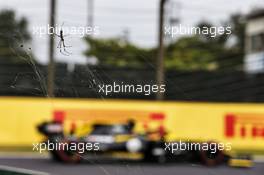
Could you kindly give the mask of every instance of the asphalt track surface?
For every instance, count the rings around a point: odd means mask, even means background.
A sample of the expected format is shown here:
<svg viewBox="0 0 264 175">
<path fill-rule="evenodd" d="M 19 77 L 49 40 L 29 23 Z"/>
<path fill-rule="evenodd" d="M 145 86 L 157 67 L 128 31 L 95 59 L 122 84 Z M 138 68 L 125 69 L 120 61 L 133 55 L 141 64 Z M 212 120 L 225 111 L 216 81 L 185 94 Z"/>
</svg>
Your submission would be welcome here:
<svg viewBox="0 0 264 175">
<path fill-rule="evenodd" d="M 47 173 L 51 175 L 264 175 L 264 163 L 256 163 L 253 168 L 231 168 L 224 165 L 222 166 L 210 168 L 197 164 L 184 163 L 162 164 L 164 165 L 154 164 L 136 163 L 114 162 L 102 163 L 90 162 L 86 162 L 79 164 L 74 165 L 70 164 L 63 164 L 54 162 L 47 158 L 0 158 L 0 165 L 11 167 L 21 168 L 30 170 L 43 172 Z"/>
</svg>

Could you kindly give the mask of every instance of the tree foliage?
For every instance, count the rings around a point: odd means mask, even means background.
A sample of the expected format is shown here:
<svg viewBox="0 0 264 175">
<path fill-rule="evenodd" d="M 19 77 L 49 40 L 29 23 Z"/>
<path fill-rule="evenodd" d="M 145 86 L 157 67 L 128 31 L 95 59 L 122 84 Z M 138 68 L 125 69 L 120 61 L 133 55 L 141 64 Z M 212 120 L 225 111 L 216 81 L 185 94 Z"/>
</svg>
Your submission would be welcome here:
<svg viewBox="0 0 264 175">
<path fill-rule="evenodd" d="M 203 34 L 186 37 L 183 37 L 168 46 L 166 52 L 166 59 L 165 63 L 167 68 L 173 68 L 187 70 L 221 70 L 236 69 L 238 70 L 242 68 L 244 56 L 245 24 L 240 14 L 236 14 L 231 16 L 229 20 L 225 22 L 222 26 L 230 26 L 233 32 L 229 35 L 225 34 L 212 37 L 209 35 L 203 35 Z M 209 22 L 203 21 L 196 25 L 201 28 L 205 26 L 208 28 L 215 26 Z M 230 41 L 235 41 L 231 46 L 227 46 Z"/>
<path fill-rule="evenodd" d="M 153 49 L 148 49 L 140 48 L 134 45 L 119 38 L 107 39 L 96 39 L 89 37 L 84 38 L 89 45 L 89 48 L 85 53 L 86 56 L 94 56 L 99 60 L 99 64 L 106 66 L 116 66 L 123 67 L 121 66 L 136 67 L 143 67 L 146 62 L 153 62 L 155 59 L 155 55 L 153 51 Z"/>
<path fill-rule="evenodd" d="M 26 54 L 24 48 L 27 43 L 31 40 L 30 34 L 28 31 L 28 23 L 26 19 L 27 18 L 21 17 L 23 18 L 17 19 L 17 18 L 14 11 L 12 10 L 2 10 L 0 13 L 0 62 L 11 63 L 17 63 L 25 61 L 20 57 L 25 57 Z"/>
<path fill-rule="evenodd" d="M 242 67 L 244 54 L 244 43 L 245 23 L 241 19 L 242 15 L 236 14 L 231 16 L 229 20 L 222 24 L 225 26 L 230 26 L 232 31 L 230 35 L 225 34 L 216 36 L 212 38 L 208 35 L 198 34 L 189 36 L 185 36 L 170 44 L 165 49 L 165 66 L 167 69 L 190 70 L 212 70 L 235 69 L 239 69 Z M 141 48 L 136 46 L 119 38 L 113 39 L 97 39 L 86 37 L 85 40 L 90 47 L 85 52 L 85 56 L 95 56 L 101 65 L 121 66 L 144 67 L 148 65 L 147 63 L 154 64 L 157 54 L 157 48 L 147 49 Z M 197 26 L 201 28 L 205 26 L 210 28 L 215 25 L 203 20 Z M 235 40 L 234 44 L 228 46 L 231 40 Z"/>
</svg>

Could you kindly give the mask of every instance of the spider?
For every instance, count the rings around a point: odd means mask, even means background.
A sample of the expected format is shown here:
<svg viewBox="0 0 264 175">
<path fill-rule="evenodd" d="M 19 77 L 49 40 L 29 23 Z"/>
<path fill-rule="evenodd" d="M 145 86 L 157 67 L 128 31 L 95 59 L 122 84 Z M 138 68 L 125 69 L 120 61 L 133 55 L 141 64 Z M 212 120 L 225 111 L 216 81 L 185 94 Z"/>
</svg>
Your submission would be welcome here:
<svg viewBox="0 0 264 175">
<path fill-rule="evenodd" d="M 57 46 L 57 48 L 61 49 L 60 50 L 60 53 L 66 56 L 68 56 L 72 54 L 72 53 L 69 52 L 65 49 L 70 47 L 72 46 L 67 46 L 66 47 L 64 38 L 69 35 L 64 35 L 63 32 L 62 26 L 65 24 L 63 23 L 60 30 L 60 34 L 59 35 L 55 33 L 56 36 L 60 38 L 60 40 Z"/>
</svg>

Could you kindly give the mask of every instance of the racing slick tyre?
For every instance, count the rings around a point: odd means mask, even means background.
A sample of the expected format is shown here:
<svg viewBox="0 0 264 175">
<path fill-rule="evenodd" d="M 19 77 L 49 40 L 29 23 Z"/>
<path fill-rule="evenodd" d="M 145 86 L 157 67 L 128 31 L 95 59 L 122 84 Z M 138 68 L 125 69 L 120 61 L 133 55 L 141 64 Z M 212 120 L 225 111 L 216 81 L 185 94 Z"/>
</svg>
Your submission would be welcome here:
<svg viewBox="0 0 264 175">
<path fill-rule="evenodd" d="M 66 150 L 62 147 L 64 146 L 62 145 L 69 144 L 72 142 L 65 140 L 63 140 L 59 142 L 59 145 L 58 150 L 55 150 L 51 152 L 52 156 L 53 156 L 54 160 L 58 160 L 65 163 L 79 163 L 81 161 L 81 157 L 79 153 L 77 152 L 79 151 Z"/>
<path fill-rule="evenodd" d="M 148 142 L 144 153 L 144 161 L 151 162 L 161 163 L 165 163 L 167 160 L 166 154 L 165 151 L 162 146 L 162 142 Z"/>
<path fill-rule="evenodd" d="M 61 162 L 62 161 L 59 156 L 57 152 L 58 151 L 50 151 L 50 154 L 53 161 L 57 162 Z"/>
<path fill-rule="evenodd" d="M 222 151 L 218 149 L 215 150 L 215 153 L 212 153 L 213 150 L 209 150 L 211 149 L 207 150 L 201 150 L 200 152 L 200 156 L 202 163 L 206 165 L 207 166 L 215 166 L 219 165 L 223 163 L 225 158 L 223 151 Z M 217 143 L 209 142 L 211 143 L 207 143 L 209 144 L 209 147 L 210 149 L 212 144 L 216 145 L 215 144 Z"/>
</svg>

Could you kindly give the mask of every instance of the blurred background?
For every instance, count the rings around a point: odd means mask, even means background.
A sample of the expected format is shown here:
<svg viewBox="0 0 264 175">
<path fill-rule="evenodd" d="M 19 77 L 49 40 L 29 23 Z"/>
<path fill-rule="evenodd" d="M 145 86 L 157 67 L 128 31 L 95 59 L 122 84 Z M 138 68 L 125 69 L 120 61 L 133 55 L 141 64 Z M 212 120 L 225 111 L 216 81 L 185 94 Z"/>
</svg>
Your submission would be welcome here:
<svg viewBox="0 0 264 175">
<path fill-rule="evenodd" d="M 41 1 L 27 0 L 0 0 L 0 96 L 4 96 L 23 97 L 47 97 L 99 99 L 124 99 L 202 102 L 219 102 L 260 103 L 264 102 L 264 0 L 195 0 L 190 1 L 178 0 L 82 0 L 75 1 L 69 0 L 45 0 Z M 99 92 L 98 85 L 114 83 L 135 85 L 156 84 L 166 84 L 166 90 L 164 94 L 152 94 L 148 96 L 141 93 L 112 93 L 108 95 Z M 83 36 L 65 33 L 66 54 L 58 48 L 61 39 L 57 30 L 56 35 L 46 34 L 40 35 L 35 31 L 48 26 L 57 26 L 61 31 L 71 27 L 89 27 L 98 29 L 98 33 Z M 213 37 L 207 34 L 189 34 L 170 36 L 164 29 L 178 26 L 201 27 L 231 27 L 232 34 L 217 35 Z M 41 159 L 38 164 L 32 164 L 32 155 L 26 154 L 31 160 L 21 163 L 21 156 L 15 153 L 15 159 L 10 159 L 10 156 L 0 158 L 0 164 L 5 164 L 32 169 L 32 165 L 39 170 L 53 172 L 53 165 Z M 169 172 L 175 172 L 191 174 L 202 174 L 212 171 L 203 167 L 180 166 L 178 167 L 169 167 Z M 88 170 L 79 165 L 75 167 L 59 167 L 54 174 L 81 173 Z M 109 165 L 98 168 L 96 164 L 87 168 L 96 174 L 106 174 L 115 173 L 116 169 Z M 264 168 L 263 163 L 256 166 L 253 171 L 229 170 L 234 174 L 250 173 L 261 174 Z M 150 174 L 160 174 L 166 172 L 166 168 L 156 172 L 152 166 L 143 167 Z M 139 173 L 141 166 L 132 165 L 131 173 Z M 125 174 L 127 169 L 122 166 L 117 168 Z M 220 173 L 226 172 L 225 168 L 214 171 Z M 5 120 L 4 116 L 0 116 Z"/>
<path fill-rule="evenodd" d="M 108 96 L 98 93 L 95 85 L 101 83 L 124 82 L 124 84 L 153 84 L 157 81 L 157 72 L 161 72 L 166 86 L 165 100 L 215 101 L 238 102 L 264 102 L 263 85 L 263 68 L 264 64 L 263 47 L 263 2 L 259 0 L 246 0 L 242 2 L 213 0 L 189 2 L 169 0 L 164 3 L 163 25 L 167 27 L 180 25 L 187 26 L 230 26 L 233 34 L 217 36 L 213 38 L 200 35 L 178 35 L 174 37 L 164 34 L 162 47 L 164 51 L 162 64 L 158 63 L 159 47 L 159 15 L 160 3 L 156 0 L 151 2 L 133 1 L 123 1 L 81 0 L 77 3 L 70 1 L 56 1 L 53 15 L 50 1 L 37 2 L 28 0 L 24 2 L 17 0 L 5 1 L 1 0 L 1 18 L 0 87 L 0 96 L 48 96 L 48 64 L 51 63 L 51 72 L 52 94 L 57 97 L 104 98 L 149 99 L 155 99 L 155 94 L 148 96 L 132 93 L 115 93 Z M 56 47 L 59 41 L 59 37 L 54 37 L 54 48 L 51 53 L 49 35 L 36 35 L 33 28 L 46 26 L 51 23 L 51 18 L 58 27 L 85 26 L 99 27 L 99 35 L 89 35 L 82 37 L 71 35 L 66 37 L 65 43 L 72 47 L 66 49 L 73 53 L 69 56 L 63 55 Z"/>
</svg>

